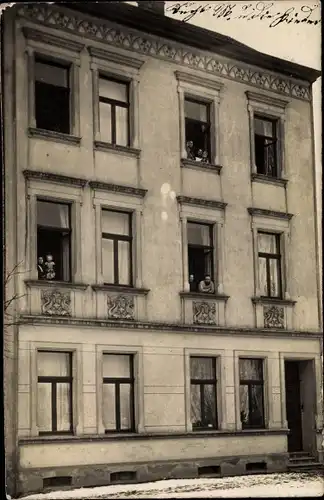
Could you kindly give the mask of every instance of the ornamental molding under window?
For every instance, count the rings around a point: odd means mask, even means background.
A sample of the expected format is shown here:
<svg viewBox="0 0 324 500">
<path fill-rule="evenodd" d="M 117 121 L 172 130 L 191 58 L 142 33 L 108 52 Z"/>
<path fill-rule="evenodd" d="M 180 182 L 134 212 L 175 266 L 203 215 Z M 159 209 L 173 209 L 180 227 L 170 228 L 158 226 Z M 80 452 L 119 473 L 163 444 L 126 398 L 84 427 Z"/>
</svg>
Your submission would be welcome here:
<svg viewBox="0 0 324 500">
<path fill-rule="evenodd" d="M 192 304 L 193 310 L 193 324 L 199 324 L 216 325 L 216 304 L 214 303 L 204 301 L 200 302 L 194 300 Z"/>
<path fill-rule="evenodd" d="M 71 296 L 70 292 L 61 291 L 57 289 L 52 290 L 41 290 L 41 311 L 43 315 L 56 316 L 71 316 Z"/>
<path fill-rule="evenodd" d="M 182 204 L 212 208 L 224 210 L 227 205 L 227 203 L 222 202 L 214 200 L 210 200 L 206 199 L 190 197 L 180 195 L 178 196 L 177 197 L 177 201 Z"/>
<path fill-rule="evenodd" d="M 26 179 L 31 180 L 47 181 L 53 183 L 65 184 L 72 185 L 80 187 L 84 187 L 88 181 L 85 179 L 78 178 L 57 174 L 46 172 L 37 171 L 29 170 L 23 170 L 23 174 Z"/>
<path fill-rule="evenodd" d="M 268 217 L 277 219 L 290 220 L 293 216 L 294 215 L 289 213 L 283 212 L 274 211 L 270 210 L 251 207 L 247 209 L 250 215 L 255 216 Z"/>
<path fill-rule="evenodd" d="M 71 50 L 75 52 L 81 52 L 85 48 L 85 44 L 70 39 L 62 38 L 56 36 L 52 34 L 48 33 L 44 31 L 34 29 L 30 27 L 24 26 L 22 29 L 24 36 L 29 40 L 41 43 L 45 43 L 49 45 Z"/>
<path fill-rule="evenodd" d="M 89 185 L 92 189 L 100 190 L 108 192 L 118 193 L 128 195 L 136 196 L 142 198 L 144 198 L 148 190 L 144 189 L 136 188 L 129 186 L 118 185 L 109 183 L 106 183 L 98 181 L 91 181 L 90 180 Z"/>
<path fill-rule="evenodd" d="M 227 62 L 219 58 L 192 50 L 175 42 L 170 43 L 169 40 L 146 35 L 124 27 L 120 28 L 114 23 L 105 22 L 74 12 L 51 5 L 25 4 L 17 9 L 19 16 L 41 23 L 46 26 L 62 29 L 67 33 L 76 33 L 84 37 L 88 37 L 115 47 L 134 51 L 143 54 L 156 57 L 222 77 L 258 87 L 267 90 L 307 101 L 311 100 L 311 85 L 298 83 L 285 77 L 276 75 L 269 72 L 257 70 L 244 64 L 239 64 L 233 61 Z"/>
<path fill-rule="evenodd" d="M 285 320 L 284 307 L 282 307 L 272 305 L 272 306 L 263 306 L 264 326 L 266 328 L 284 328 L 285 326 Z"/>
<path fill-rule="evenodd" d="M 114 296 L 107 296 L 107 309 L 108 319 L 129 320 L 135 320 L 135 313 L 134 296 L 130 295 L 121 295 Z"/>
</svg>

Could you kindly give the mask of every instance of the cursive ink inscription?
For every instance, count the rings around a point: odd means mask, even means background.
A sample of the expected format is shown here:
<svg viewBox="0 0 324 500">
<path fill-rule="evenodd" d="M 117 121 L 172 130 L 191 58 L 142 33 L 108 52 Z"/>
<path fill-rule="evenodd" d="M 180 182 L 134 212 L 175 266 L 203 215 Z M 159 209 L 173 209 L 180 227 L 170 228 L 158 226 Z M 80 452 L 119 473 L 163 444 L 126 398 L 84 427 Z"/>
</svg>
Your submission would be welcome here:
<svg viewBox="0 0 324 500">
<path fill-rule="evenodd" d="M 273 28 L 283 23 L 295 25 L 297 24 L 316 25 L 322 21 L 318 16 L 316 19 L 316 11 L 319 11 L 319 4 L 307 5 L 292 7 L 285 10 L 279 11 L 274 1 L 270 3 L 264 2 L 257 2 L 243 4 L 231 3 L 213 3 L 185 2 L 183 3 L 176 3 L 166 7 L 166 11 L 181 16 L 183 22 L 187 22 L 195 16 L 208 12 L 214 17 L 218 18 L 224 18 L 225 20 L 238 19 L 249 21 L 254 20 L 265 21 L 269 22 L 269 27 Z"/>
</svg>

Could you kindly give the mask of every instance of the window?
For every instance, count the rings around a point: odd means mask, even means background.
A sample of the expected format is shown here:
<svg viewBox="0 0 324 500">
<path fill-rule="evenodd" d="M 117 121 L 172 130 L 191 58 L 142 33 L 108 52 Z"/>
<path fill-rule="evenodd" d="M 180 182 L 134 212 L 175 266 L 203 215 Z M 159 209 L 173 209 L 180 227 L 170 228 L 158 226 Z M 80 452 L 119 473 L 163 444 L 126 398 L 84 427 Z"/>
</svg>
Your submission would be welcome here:
<svg viewBox="0 0 324 500">
<path fill-rule="evenodd" d="M 65 281 L 71 281 L 71 206 L 68 204 L 58 203 L 50 201 L 37 200 L 37 247 L 38 269 L 38 275 L 39 279 L 43 279 Z"/>
<path fill-rule="evenodd" d="M 133 355 L 125 354 L 103 354 L 103 421 L 106 433 L 117 431 L 121 432 L 126 431 L 130 432 L 135 430 L 134 406 L 134 360 Z"/>
<path fill-rule="evenodd" d="M 128 286 L 132 286 L 132 227 L 132 214 L 128 213 L 103 209 L 102 212 L 102 264 L 104 283 Z"/>
<path fill-rule="evenodd" d="M 196 161 L 201 161 L 205 163 L 211 163 L 210 144 L 210 105 L 202 102 L 186 98 L 184 103 L 185 117 L 185 134 L 186 142 L 187 158 Z"/>
<path fill-rule="evenodd" d="M 254 359 L 240 358 L 239 363 L 240 389 L 240 413 L 242 428 L 260 428 L 264 427 L 264 417 L 263 376 L 263 359 Z"/>
<path fill-rule="evenodd" d="M 254 117 L 255 149 L 255 162 L 256 160 L 257 173 L 273 177 L 278 177 L 277 160 L 277 121 L 256 116 Z"/>
<path fill-rule="evenodd" d="M 36 127 L 43 129 L 70 134 L 70 67 L 54 62 L 45 60 L 37 57 L 35 60 L 35 111 Z"/>
<path fill-rule="evenodd" d="M 196 291 L 199 283 L 206 275 L 210 276 L 212 281 L 214 279 L 213 274 L 213 226 L 206 224 L 187 221 L 188 252 L 189 282 L 191 291 Z"/>
<path fill-rule="evenodd" d="M 217 399 L 216 386 L 217 382 L 216 377 L 216 358 L 202 357 L 190 357 L 190 388 L 191 410 L 191 421 L 193 430 L 213 429 L 217 429 Z"/>
<path fill-rule="evenodd" d="M 282 298 L 281 266 L 280 243 L 280 234 L 274 234 L 258 231 L 258 249 L 259 269 L 260 291 L 261 296 L 267 297 Z"/>
<path fill-rule="evenodd" d="M 72 433 L 72 352 L 38 351 L 37 358 L 37 372 L 38 376 L 37 399 L 37 415 L 39 434 L 68 433 Z"/>
<path fill-rule="evenodd" d="M 128 83 L 118 81 L 100 76 L 99 79 L 99 103 L 100 135 L 101 141 L 122 146 L 130 146 L 129 115 L 129 87 Z"/>
</svg>

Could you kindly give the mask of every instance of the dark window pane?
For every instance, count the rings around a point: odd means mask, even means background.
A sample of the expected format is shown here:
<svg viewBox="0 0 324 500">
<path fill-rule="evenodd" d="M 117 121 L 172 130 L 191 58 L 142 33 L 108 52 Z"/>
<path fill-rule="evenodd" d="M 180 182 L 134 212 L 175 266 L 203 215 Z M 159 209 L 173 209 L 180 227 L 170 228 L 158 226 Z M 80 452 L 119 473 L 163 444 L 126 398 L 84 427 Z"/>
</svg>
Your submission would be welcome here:
<svg viewBox="0 0 324 500">
<path fill-rule="evenodd" d="M 216 374 L 215 373 L 215 358 L 194 357 L 190 357 L 190 373 L 191 379 L 204 379 L 208 380 L 215 379 Z"/>
<path fill-rule="evenodd" d="M 116 430 L 116 417 L 115 394 L 115 384 L 109 384 L 105 383 L 103 386 L 103 423 L 106 430 Z"/>
<path fill-rule="evenodd" d="M 119 355 L 111 354 L 103 354 L 103 377 L 120 378 L 128 378 L 131 376 L 130 369 L 130 355 L 124 354 L 126 355 L 118 354 Z"/>
<path fill-rule="evenodd" d="M 216 390 L 215 385 L 210 385 L 204 384 L 203 388 L 204 392 L 203 391 L 204 397 L 204 422 L 206 427 L 211 427 L 216 428 Z"/>
<path fill-rule="evenodd" d="M 207 104 L 194 102 L 186 99 L 185 102 L 185 118 L 189 118 L 203 122 L 207 122 L 208 120 L 208 106 Z"/>
<path fill-rule="evenodd" d="M 57 383 L 57 402 L 56 406 L 57 412 L 57 431 L 69 431 L 71 428 L 71 385 L 68 383 Z"/>
<path fill-rule="evenodd" d="M 196 425 L 197 427 L 202 426 L 201 404 L 200 391 L 200 386 L 198 385 L 191 385 L 191 422 L 194 428 Z"/>
<path fill-rule="evenodd" d="M 251 393 L 250 416 L 250 422 L 251 426 L 262 426 L 264 421 L 263 410 L 263 385 L 251 385 Z"/>
<path fill-rule="evenodd" d="M 203 153 L 207 151 L 207 160 L 210 161 L 210 131 L 209 124 L 193 121 L 187 118 L 186 117 L 185 122 L 186 143 L 190 140 L 193 144 L 193 154 L 196 159 L 201 161 L 203 157 Z"/>
<path fill-rule="evenodd" d="M 131 384 L 120 384 L 120 425 L 122 430 L 131 429 L 132 425 L 131 412 Z"/>
<path fill-rule="evenodd" d="M 51 85 L 60 87 L 65 88 L 69 88 L 69 68 L 58 65 L 53 64 L 39 61 L 35 61 L 35 80 L 39 82 L 46 83 Z"/>
<path fill-rule="evenodd" d="M 240 385 L 240 415 L 241 421 L 243 426 L 249 423 L 249 402 L 248 389 L 248 385 Z"/>
<path fill-rule="evenodd" d="M 210 237 L 210 226 L 192 222 L 187 222 L 187 230 L 188 244 L 192 244 L 208 246 L 213 246 Z"/>
<path fill-rule="evenodd" d="M 262 381 L 263 377 L 263 359 L 253 359 L 241 358 L 239 361 L 239 366 L 240 380 L 253 380 Z"/>
<path fill-rule="evenodd" d="M 37 223 L 38 225 L 54 227 L 59 228 L 70 228 L 70 206 L 66 204 L 55 203 L 38 200 L 37 203 Z"/>
<path fill-rule="evenodd" d="M 55 275 L 54 279 L 57 280 L 70 281 L 71 279 L 70 265 L 71 251 L 71 240 L 70 235 L 59 231 L 43 229 L 38 229 L 37 242 L 37 248 L 38 258 L 42 257 L 45 264 L 47 259 L 46 257 L 48 254 L 52 255 L 52 260 L 55 264 Z M 53 279 L 53 277 L 48 277 L 46 266 L 44 266 L 45 278 L 48 279 Z"/>
<path fill-rule="evenodd" d="M 40 432 L 52 432 L 52 396 L 51 383 L 43 383 L 39 382 L 37 388 L 37 425 Z"/>
<path fill-rule="evenodd" d="M 35 112 L 36 126 L 39 128 L 65 133 L 70 133 L 70 89 L 36 81 L 35 84 Z"/>
<path fill-rule="evenodd" d="M 99 97 L 103 97 L 117 101 L 128 103 L 128 84 L 114 81 L 100 77 L 99 80 Z"/>
</svg>

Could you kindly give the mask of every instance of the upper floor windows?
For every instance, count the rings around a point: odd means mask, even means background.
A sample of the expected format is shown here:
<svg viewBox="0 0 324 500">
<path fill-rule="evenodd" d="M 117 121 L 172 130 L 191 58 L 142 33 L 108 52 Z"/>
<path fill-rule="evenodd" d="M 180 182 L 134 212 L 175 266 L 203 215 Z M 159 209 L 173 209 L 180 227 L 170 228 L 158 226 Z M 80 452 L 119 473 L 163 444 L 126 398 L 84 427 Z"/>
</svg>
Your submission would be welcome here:
<svg viewBox="0 0 324 500">
<path fill-rule="evenodd" d="M 207 276 L 214 281 L 213 264 L 214 257 L 213 256 L 214 251 L 213 244 L 213 225 L 209 224 L 193 222 L 187 221 L 187 228 L 188 254 L 189 279 L 190 291 L 198 291 L 199 283 Z"/>
<path fill-rule="evenodd" d="M 71 281 L 71 205 L 67 203 L 60 203 L 51 201 L 37 200 L 37 257 L 38 279 L 66 281 Z"/>
<path fill-rule="evenodd" d="M 282 296 L 281 258 L 280 249 L 280 234 L 274 234 L 258 231 L 258 248 L 259 270 L 260 294 L 264 297 L 268 297 L 281 298 Z"/>
<path fill-rule="evenodd" d="M 185 126 L 186 144 L 187 158 L 191 160 L 198 161 L 205 163 L 211 163 L 210 144 L 211 139 L 210 134 L 210 104 L 187 98 L 185 98 L 184 106 L 185 112 Z"/>
<path fill-rule="evenodd" d="M 257 173 L 273 177 L 278 177 L 278 140 L 277 136 L 278 132 L 278 121 L 259 116 L 254 116 L 255 154 L 255 158 Z"/>
<path fill-rule="evenodd" d="M 115 145 L 130 146 L 129 108 L 130 103 L 129 98 L 129 84 L 124 82 L 119 81 L 101 76 L 99 78 L 99 106 L 100 128 L 100 137 L 102 141 Z"/>
<path fill-rule="evenodd" d="M 71 95 L 70 80 L 70 67 L 65 65 L 38 57 L 35 58 L 35 113 L 36 127 L 38 128 L 70 134 L 70 112 L 71 108 L 70 99 Z"/>
<path fill-rule="evenodd" d="M 102 209 L 102 261 L 103 279 L 105 284 L 125 285 L 132 286 L 132 215 L 131 213 Z"/>
</svg>

